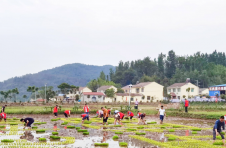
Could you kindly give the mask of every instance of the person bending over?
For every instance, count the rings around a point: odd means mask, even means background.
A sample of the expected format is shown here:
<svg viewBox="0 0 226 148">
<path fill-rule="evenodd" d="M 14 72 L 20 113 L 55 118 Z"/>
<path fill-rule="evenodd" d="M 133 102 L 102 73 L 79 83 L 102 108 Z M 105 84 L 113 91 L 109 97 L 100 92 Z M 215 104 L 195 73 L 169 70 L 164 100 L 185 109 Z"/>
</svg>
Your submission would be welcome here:
<svg viewBox="0 0 226 148">
<path fill-rule="evenodd" d="M 25 122 L 25 125 L 24 130 L 27 126 L 28 128 L 29 129 L 30 129 L 32 124 L 34 123 L 34 119 L 32 118 L 28 118 L 30 117 L 23 119 L 22 117 L 20 120 L 21 122 Z"/>
<path fill-rule="evenodd" d="M 3 118 L 6 123 L 6 116 L 7 118 L 6 112 L 5 114 L 4 112 L 0 114 L 0 123 Z"/>
<path fill-rule="evenodd" d="M 64 114 L 67 119 L 69 115 L 70 118 L 70 115 L 71 111 L 69 110 L 65 110 L 64 113 Z"/>
<path fill-rule="evenodd" d="M 140 114 L 138 122 L 138 124 L 141 122 L 145 124 L 146 124 L 144 119 L 146 115 L 145 113 L 141 114 Z"/>
<path fill-rule="evenodd" d="M 215 142 L 216 138 L 216 136 L 220 135 L 222 139 L 222 141 L 225 145 L 225 140 L 224 135 L 221 133 L 223 128 L 224 131 L 225 129 L 225 127 L 224 116 L 221 116 L 220 119 L 216 120 L 215 124 L 213 128 L 213 142 Z"/>
<path fill-rule="evenodd" d="M 114 125 L 116 125 L 117 120 L 118 122 L 118 123 L 122 125 L 121 120 L 123 120 L 124 116 L 124 114 L 120 112 L 119 112 L 115 114 L 115 118 Z"/>
<path fill-rule="evenodd" d="M 131 121 L 134 115 L 133 112 L 129 111 L 127 113 L 130 118 Z"/>
<path fill-rule="evenodd" d="M 87 114 L 83 114 L 81 115 L 82 119 L 82 125 L 84 122 L 84 120 L 88 120 L 89 122 L 89 115 Z"/>
</svg>

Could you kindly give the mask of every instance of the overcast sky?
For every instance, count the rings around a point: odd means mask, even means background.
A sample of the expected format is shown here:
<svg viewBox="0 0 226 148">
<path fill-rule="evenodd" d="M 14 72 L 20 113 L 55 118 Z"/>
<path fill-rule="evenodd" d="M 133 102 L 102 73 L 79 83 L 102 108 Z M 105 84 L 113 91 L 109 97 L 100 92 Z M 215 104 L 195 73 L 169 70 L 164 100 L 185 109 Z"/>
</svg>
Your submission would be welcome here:
<svg viewBox="0 0 226 148">
<path fill-rule="evenodd" d="M 24 75 L 28 73 L 34 73 L 66 64 L 73 63 L 81 63 L 93 65 L 103 65 L 110 64 L 116 66 L 120 60 L 127 61 L 142 59 L 147 56 L 155 59 L 161 51 L 166 54 L 169 50 L 173 49 L 177 55 L 183 55 L 192 54 L 198 51 L 210 53 L 215 49 L 219 51 L 226 51 L 226 0 L 110 0 L 27 0 L 0 0 L 0 65 L 1 69 L 0 76 L 0 81 L 16 76 Z"/>
</svg>

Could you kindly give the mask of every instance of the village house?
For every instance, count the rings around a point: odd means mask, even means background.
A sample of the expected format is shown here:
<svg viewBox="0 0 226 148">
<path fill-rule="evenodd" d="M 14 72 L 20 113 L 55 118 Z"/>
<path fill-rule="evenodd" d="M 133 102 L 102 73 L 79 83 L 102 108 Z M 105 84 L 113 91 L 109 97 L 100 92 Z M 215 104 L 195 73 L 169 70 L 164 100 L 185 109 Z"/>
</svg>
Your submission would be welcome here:
<svg viewBox="0 0 226 148">
<path fill-rule="evenodd" d="M 79 95 L 79 98 L 83 92 L 93 92 L 87 87 L 79 87 L 79 90 L 75 92 L 73 91 L 68 91 L 70 92 L 66 95 L 67 99 L 71 100 L 75 100 L 76 99 L 76 95 Z"/>
<path fill-rule="evenodd" d="M 117 92 L 117 88 L 114 86 L 102 86 L 98 88 L 97 91 L 98 92 L 106 93 L 104 92 L 108 89 L 114 89 L 115 92 Z"/>
<path fill-rule="evenodd" d="M 104 102 L 105 100 L 105 94 L 101 92 L 83 92 L 81 95 L 81 102 Z"/>
<path fill-rule="evenodd" d="M 205 96 L 209 95 L 209 88 L 199 88 L 199 95 L 207 95 Z"/>
</svg>

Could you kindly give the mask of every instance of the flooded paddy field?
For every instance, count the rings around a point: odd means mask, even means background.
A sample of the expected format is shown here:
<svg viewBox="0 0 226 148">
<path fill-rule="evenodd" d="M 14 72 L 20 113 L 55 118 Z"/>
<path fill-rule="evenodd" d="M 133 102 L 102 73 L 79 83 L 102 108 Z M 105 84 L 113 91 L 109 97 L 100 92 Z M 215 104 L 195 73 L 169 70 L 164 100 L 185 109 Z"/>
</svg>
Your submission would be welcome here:
<svg viewBox="0 0 226 148">
<path fill-rule="evenodd" d="M 4 121 L 0 122 L 0 141 L 1 139 L 0 147 L 36 147 L 50 147 L 79 148 L 91 148 L 98 147 L 102 142 L 106 145 L 103 147 L 116 148 L 124 147 L 135 148 L 146 148 L 169 147 L 181 148 L 184 147 L 222 147 L 222 145 L 212 145 L 212 133 L 215 120 L 188 119 L 184 118 L 167 117 L 162 125 L 159 124 L 159 119 L 155 116 L 146 117 L 147 125 L 137 125 L 137 117 L 132 120 L 124 119 L 122 126 L 118 125 L 114 126 L 114 118 L 109 118 L 109 125 L 105 126 L 102 125 L 102 120 L 91 115 L 90 122 L 81 123 L 82 118 L 78 116 L 73 116 L 69 118 L 65 118 L 61 115 L 55 122 L 50 120 L 55 118 L 51 115 L 9 115 L 6 124 Z M 32 130 L 23 130 L 24 125 L 19 120 L 19 118 L 31 117 L 35 119 L 35 122 L 32 126 Z M 216 141 L 220 143 L 221 141 L 219 135 Z M 39 141 L 41 137 L 44 141 Z M 12 140 L 9 142 L 4 140 Z"/>
</svg>

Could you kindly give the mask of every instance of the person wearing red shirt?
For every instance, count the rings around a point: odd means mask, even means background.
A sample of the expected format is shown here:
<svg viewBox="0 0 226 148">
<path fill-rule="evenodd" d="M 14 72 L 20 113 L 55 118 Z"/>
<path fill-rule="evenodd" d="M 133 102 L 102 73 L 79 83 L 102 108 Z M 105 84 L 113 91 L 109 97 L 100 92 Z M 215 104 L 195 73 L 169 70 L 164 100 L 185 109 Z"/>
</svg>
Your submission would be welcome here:
<svg viewBox="0 0 226 148">
<path fill-rule="evenodd" d="M 83 121 L 87 119 L 89 122 L 89 115 L 87 114 L 83 114 L 81 115 L 82 119 L 82 124 L 85 122 Z"/>
<path fill-rule="evenodd" d="M 137 113 L 137 117 L 139 118 L 139 117 L 142 113 L 141 114 L 139 110 Z"/>
<path fill-rule="evenodd" d="M 7 117 L 6 113 L 2 112 L 0 115 L 0 123 L 3 118 L 6 123 L 6 117 Z"/>
<path fill-rule="evenodd" d="M 134 115 L 133 112 L 129 111 L 127 113 L 129 117 L 130 115 L 130 119 L 131 121 Z"/>
<path fill-rule="evenodd" d="M 120 112 L 119 112 L 115 114 L 115 120 L 114 124 L 116 125 L 117 120 L 118 122 L 118 123 L 122 125 L 121 120 L 123 120 L 124 116 L 124 114 Z"/>
<path fill-rule="evenodd" d="M 186 99 L 185 100 L 185 112 L 188 112 L 189 101 Z"/>
<path fill-rule="evenodd" d="M 65 109 L 64 114 L 67 119 L 69 115 L 70 118 L 70 110 L 66 110 Z"/>
<path fill-rule="evenodd" d="M 89 114 L 89 110 L 91 109 L 87 106 L 87 103 L 86 103 L 83 109 L 85 113 L 85 114 Z"/>
<path fill-rule="evenodd" d="M 109 117 L 111 114 L 111 110 L 109 108 L 108 111 Z"/>
<path fill-rule="evenodd" d="M 55 119 L 58 115 L 58 108 L 59 110 L 58 105 L 56 105 L 53 110 L 53 112 L 55 116 Z"/>
</svg>

